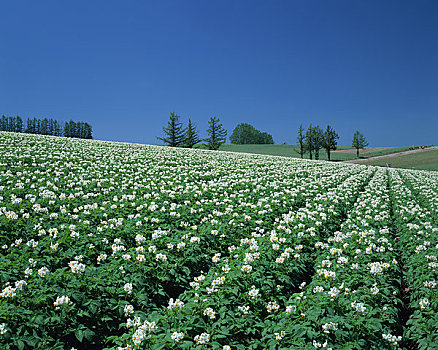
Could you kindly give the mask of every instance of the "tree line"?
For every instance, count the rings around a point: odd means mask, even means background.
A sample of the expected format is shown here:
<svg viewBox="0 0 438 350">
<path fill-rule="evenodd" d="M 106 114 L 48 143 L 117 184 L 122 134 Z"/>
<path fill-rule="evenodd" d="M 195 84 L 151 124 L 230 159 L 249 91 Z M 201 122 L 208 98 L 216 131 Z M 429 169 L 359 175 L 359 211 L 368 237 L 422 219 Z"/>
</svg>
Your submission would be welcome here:
<svg viewBox="0 0 438 350">
<path fill-rule="evenodd" d="M 312 124 L 305 130 L 301 124 L 298 131 L 297 141 L 299 146 L 298 152 L 303 159 L 305 153 L 309 153 L 309 158 L 313 160 L 313 155 L 317 161 L 319 158 L 320 150 L 323 149 L 326 151 L 328 160 L 331 161 L 331 151 L 337 150 L 337 144 L 339 137 L 335 130 L 329 125 L 326 127 L 325 131 L 318 125 L 312 126 Z M 364 136 L 357 130 L 353 136 L 352 147 L 356 148 L 358 158 L 359 156 L 359 150 L 369 146 Z"/>
<path fill-rule="evenodd" d="M 23 120 L 20 116 L 14 117 L 7 117 L 3 115 L 0 121 L 0 131 L 8 131 L 13 132 L 46 135 L 70 137 L 75 138 L 92 139 L 92 126 L 86 122 L 76 122 L 72 120 L 68 122 L 60 122 L 51 118 L 28 118 L 25 125 Z"/>
<path fill-rule="evenodd" d="M 272 144 L 274 143 L 272 135 L 265 132 L 262 132 L 256 129 L 251 125 L 246 123 L 242 123 L 237 125 L 230 137 L 231 143 L 236 144 Z"/>
<path fill-rule="evenodd" d="M 227 131 L 225 130 L 217 117 L 211 117 L 209 121 L 209 127 L 207 131 L 209 137 L 205 139 L 200 139 L 198 130 L 189 117 L 187 127 L 184 127 L 182 122 L 180 122 L 180 116 L 172 112 L 170 115 L 167 127 L 163 127 L 164 137 L 156 137 L 167 145 L 173 147 L 182 147 L 191 148 L 202 141 L 206 141 L 209 149 L 216 150 L 226 141 Z M 321 149 L 326 151 L 328 160 L 331 160 L 331 152 L 337 149 L 337 145 L 339 136 L 332 126 L 328 125 L 324 131 L 319 125 L 314 125 L 310 124 L 306 131 L 301 123 L 298 132 L 297 142 L 299 146 L 298 152 L 303 159 L 306 153 L 309 153 L 309 158 L 319 160 Z M 230 137 L 231 144 L 274 144 L 272 136 L 265 132 L 261 132 L 248 123 L 240 123 L 236 127 Z M 366 139 L 359 131 L 356 131 L 353 137 L 352 145 L 357 151 L 357 156 L 359 156 L 359 150 L 368 146 Z"/>
<path fill-rule="evenodd" d="M 191 148 L 202 141 L 206 141 L 209 149 L 216 150 L 226 141 L 227 132 L 223 127 L 219 119 L 215 116 L 210 118 L 208 123 L 209 127 L 207 130 L 209 137 L 205 139 L 200 139 L 198 130 L 189 117 L 188 126 L 184 128 L 182 122 L 179 121 L 180 116 L 172 112 L 170 115 L 167 127 L 163 127 L 164 137 L 156 137 L 170 147 L 182 147 Z"/>
</svg>

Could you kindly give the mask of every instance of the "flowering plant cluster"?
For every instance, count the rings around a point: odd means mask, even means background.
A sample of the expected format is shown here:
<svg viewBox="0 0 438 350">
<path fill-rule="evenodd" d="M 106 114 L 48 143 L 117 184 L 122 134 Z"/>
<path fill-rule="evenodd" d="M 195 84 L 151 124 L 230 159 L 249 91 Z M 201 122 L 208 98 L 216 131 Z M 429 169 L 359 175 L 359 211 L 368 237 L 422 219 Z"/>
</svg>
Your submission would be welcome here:
<svg viewBox="0 0 438 350">
<path fill-rule="evenodd" d="M 392 172 L 392 186 L 391 186 L 396 217 L 397 233 L 400 238 L 400 243 L 403 248 L 403 267 L 405 271 L 405 289 L 409 303 L 409 311 L 410 315 L 404 335 L 406 339 L 411 339 L 417 344 L 419 349 L 424 350 L 438 347 L 438 316 L 436 312 L 438 308 L 438 213 L 438 184 L 437 177 L 427 172 Z"/>
<path fill-rule="evenodd" d="M 0 347 L 7 349 L 69 349 L 73 348 L 132 349 L 324 349 L 352 348 L 395 349 L 414 341 L 423 350 L 436 343 L 438 321 L 433 311 L 437 308 L 438 176 L 429 172 L 396 170 L 286 158 L 71 139 L 1 132 L 0 141 Z"/>
</svg>

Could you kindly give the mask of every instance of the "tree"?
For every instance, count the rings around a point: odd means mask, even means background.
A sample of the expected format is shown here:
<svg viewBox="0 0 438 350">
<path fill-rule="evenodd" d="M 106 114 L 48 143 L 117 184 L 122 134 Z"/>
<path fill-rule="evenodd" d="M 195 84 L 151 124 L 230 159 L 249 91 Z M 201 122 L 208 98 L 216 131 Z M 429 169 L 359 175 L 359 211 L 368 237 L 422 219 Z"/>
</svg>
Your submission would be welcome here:
<svg viewBox="0 0 438 350">
<path fill-rule="evenodd" d="M 319 152 L 320 150 L 323 146 L 324 138 L 324 134 L 323 130 L 319 127 L 319 125 L 314 126 L 312 131 L 313 135 L 313 145 L 315 153 L 315 159 L 318 160 L 319 160 Z"/>
<path fill-rule="evenodd" d="M 162 141 L 166 144 L 172 147 L 176 147 L 181 146 L 184 142 L 185 131 L 183 128 L 182 124 L 179 120 L 180 116 L 172 112 L 169 119 L 167 127 L 163 128 L 163 130 L 166 136 L 161 138 L 162 137 L 156 137 Z"/>
<path fill-rule="evenodd" d="M 209 133 L 209 138 L 203 140 L 208 142 L 208 148 L 211 150 L 217 150 L 226 140 L 227 131 L 223 128 L 222 124 L 219 123 L 219 119 L 215 116 L 210 118 L 209 123 L 209 127 L 207 130 L 208 135 Z"/>
<path fill-rule="evenodd" d="M 45 119 L 42 119 L 40 129 L 40 134 L 44 135 L 48 135 L 49 133 L 49 122 L 47 118 L 43 118 Z"/>
<path fill-rule="evenodd" d="M 85 130 L 84 138 L 86 139 L 90 139 L 94 138 L 92 136 L 92 127 L 89 123 L 85 122 L 84 126 Z"/>
<path fill-rule="evenodd" d="M 305 151 L 306 147 L 305 146 L 305 140 L 304 129 L 302 125 L 301 123 L 299 127 L 297 141 L 300 147 L 300 149 L 298 153 L 300 154 L 301 158 L 303 158 Z"/>
<path fill-rule="evenodd" d="M 274 144 L 273 140 L 272 135 L 265 132 L 261 132 L 253 127 L 253 126 L 247 123 L 239 123 L 235 128 L 232 133 L 230 137 L 230 142 L 234 144 Z"/>
<path fill-rule="evenodd" d="M 352 142 L 352 147 L 356 148 L 357 152 L 357 157 L 359 157 L 359 150 L 364 148 L 368 146 L 368 143 L 365 138 L 363 134 L 362 134 L 358 131 L 357 130 L 354 134 Z"/>
<path fill-rule="evenodd" d="M 2 117 L 0 121 L 0 130 L 3 131 L 7 131 L 7 127 L 8 121 L 7 117 L 4 115 L 2 115 Z"/>
<path fill-rule="evenodd" d="M 330 153 L 332 150 L 336 150 L 337 146 L 337 139 L 339 139 L 339 136 L 331 126 L 327 126 L 327 128 L 324 134 L 323 148 L 326 150 L 329 162 L 331 159 Z"/>
<path fill-rule="evenodd" d="M 313 137 L 313 128 L 311 123 L 306 132 L 305 139 L 305 147 L 308 152 L 309 150 L 309 157 L 312 161 L 313 157 L 314 144 Z"/>
<path fill-rule="evenodd" d="M 188 125 L 186 129 L 184 137 L 184 141 L 185 145 L 189 148 L 192 148 L 193 146 L 201 141 L 197 130 L 194 124 L 192 123 L 190 118 L 189 117 L 188 124 Z"/>
<path fill-rule="evenodd" d="M 273 138 L 271 134 L 269 134 L 266 132 L 259 132 L 258 139 L 259 142 L 256 143 L 261 144 L 274 144 Z"/>
</svg>

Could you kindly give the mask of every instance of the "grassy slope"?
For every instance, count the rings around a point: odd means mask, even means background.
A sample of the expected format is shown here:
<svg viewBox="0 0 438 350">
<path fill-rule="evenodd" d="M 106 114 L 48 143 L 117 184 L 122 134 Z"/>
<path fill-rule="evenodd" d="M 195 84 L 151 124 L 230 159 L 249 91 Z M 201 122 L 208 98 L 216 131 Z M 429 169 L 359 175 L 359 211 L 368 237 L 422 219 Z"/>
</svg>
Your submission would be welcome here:
<svg viewBox="0 0 438 350">
<path fill-rule="evenodd" d="M 220 146 L 220 150 L 224 151 L 249 153 L 270 155 L 292 157 L 299 158 L 300 156 L 298 152 L 300 147 L 296 145 L 232 145 L 228 144 Z M 347 160 L 356 158 L 354 154 L 342 153 L 332 153 L 332 160 Z M 320 152 L 320 160 L 327 160 L 327 155 L 323 148 Z M 349 149 L 352 147 L 340 147 L 340 149 Z M 310 156 L 306 153 L 305 158 L 307 158 Z"/>
<path fill-rule="evenodd" d="M 426 170 L 434 170 L 438 171 L 438 149 L 437 149 L 420 152 L 380 159 L 364 161 L 364 162 L 360 164 L 372 165 L 381 166 L 386 166 L 387 162 L 391 164 L 391 167 L 400 168 L 412 168 Z"/>
<path fill-rule="evenodd" d="M 294 145 L 259 145 L 255 144 L 243 145 L 239 145 L 225 144 L 220 147 L 221 151 L 239 152 L 256 154 L 260 154 L 280 156 L 300 158 L 298 151 L 300 146 Z M 368 152 L 362 156 L 366 157 L 378 156 L 380 155 L 394 153 L 409 150 L 409 147 L 387 147 L 387 148 L 374 152 Z M 331 159 L 337 161 L 351 160 L 356 159 L 356 152 L 331 152 Z M 327 155 L 324 149 L 320 149 L 320 160 L 327 160 Z M 353 150 L 353 148 L 348 146 L 340 146 L 337 150 Z M 309 159 L 309 154 L 305 153 L 305 158 Z M 197 145 L 196 148 L 205 148 L 201 145 Z"/>
</svg>

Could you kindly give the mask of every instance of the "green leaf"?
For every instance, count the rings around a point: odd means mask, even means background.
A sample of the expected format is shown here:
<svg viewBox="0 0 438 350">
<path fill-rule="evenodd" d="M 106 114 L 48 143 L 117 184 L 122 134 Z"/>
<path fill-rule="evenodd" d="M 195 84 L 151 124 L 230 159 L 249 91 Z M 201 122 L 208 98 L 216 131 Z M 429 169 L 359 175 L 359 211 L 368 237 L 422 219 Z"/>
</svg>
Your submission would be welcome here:
<svg viewBox="0 0 438 350">
<path fill-rule="evenodd" d="M 80 341 L 78 342 L 82 342 L 82 341 L 84 337 L 84 332 L 81 330 L 76 330 L 75 333 L 76 338 Z"/>
<path fill-rule="evenodd" d="M 17 340 L 16 344 L 19 350 L 23 350 L 25 346 L 24 342 L 21 340 Z"/>
</svg>

